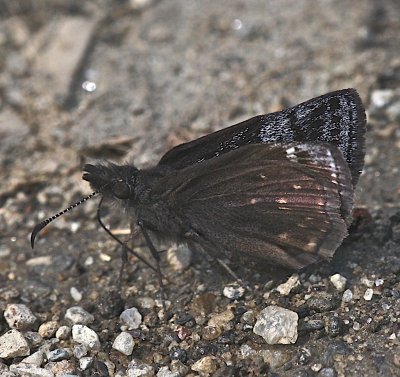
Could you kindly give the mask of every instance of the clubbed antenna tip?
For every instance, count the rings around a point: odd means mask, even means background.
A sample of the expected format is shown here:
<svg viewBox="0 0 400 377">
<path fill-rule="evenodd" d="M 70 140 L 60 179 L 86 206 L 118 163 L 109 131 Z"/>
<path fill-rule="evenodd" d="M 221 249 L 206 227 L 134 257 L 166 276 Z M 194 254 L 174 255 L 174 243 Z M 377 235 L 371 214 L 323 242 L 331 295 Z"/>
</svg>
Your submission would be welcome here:
<svg viewBox="0 0 400 377">
<path fill-rule="evenodd" d="M 62 215 L 90 199 L 98 193 L 97 191 L 96 191 L 83 198 L 79 201 L 73 204 L 67 208 L 60 212 L 41 222 L 35 226 L 32 232 L 31 237 L 31 246 L 33 250 L 34 246 L 35 239 L 38 233 L 51 222 Z"/>
</svg>

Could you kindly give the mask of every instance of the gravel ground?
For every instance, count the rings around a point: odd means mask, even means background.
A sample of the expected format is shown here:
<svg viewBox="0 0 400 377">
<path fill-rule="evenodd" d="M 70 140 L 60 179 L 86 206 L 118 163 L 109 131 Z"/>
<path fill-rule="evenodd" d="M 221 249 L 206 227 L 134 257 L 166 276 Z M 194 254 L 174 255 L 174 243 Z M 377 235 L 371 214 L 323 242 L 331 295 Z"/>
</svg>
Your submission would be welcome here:
<svg viewBox="0 0 400 377">
<path fill-rule="evenodd" d="M 395 0 L 353 2 L 329 0 L 233 1 L 134 0 L 128 1 L 4 1 L 0 1 L 0 206 L 0 311 L 0 376 L 284 376 L 296 377 L 375 376 L 400 376 L 400 300 L 400 54 L 400 3 Z M 162 267 L 166 278 L 167 312 L 161 307 L 157 275 L 132 256 L 120 279 L 120 249 L 99 227 L 96 221 L 97 200 L 92 200 L 54 222 L 39 235 L 35 250 L 30 250 L 29 235 L 35 224 L 91 192 L 81 177 L 82 163 L 94 159 L 133 161 L 140 167 L 154 163 L 172 146 L 261 113 L 272 112 L 333 90 L 348 87 L 357 88 L 367 108 L 368 124 L 366 165 L 357 190 L 357 215 L 350 234 L 331 262 L 312 266 L 293 275 L 278 271 L 267 275 L 232 266 L 251 289 L 244 289 L 206 260 L 183 247 L 163 253 Z M 104 215 L 108 225 L 123 238 L 127 232 L 127 219 L 111 207 Z M 138 239 L 137 251 L 146 253 Z"/>
</svg>

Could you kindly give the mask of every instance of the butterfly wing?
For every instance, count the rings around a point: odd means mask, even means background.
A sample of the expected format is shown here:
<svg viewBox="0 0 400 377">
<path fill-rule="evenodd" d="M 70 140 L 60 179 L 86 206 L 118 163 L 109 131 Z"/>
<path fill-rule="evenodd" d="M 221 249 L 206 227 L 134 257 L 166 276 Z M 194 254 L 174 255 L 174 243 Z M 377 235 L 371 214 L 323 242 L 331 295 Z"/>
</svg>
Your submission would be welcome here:
<svg viewBox="0 0 400 377">
<path fill-rule="evenodd" d="M 311 142 L 323 142 L 332 144 L 339 148 L 350 167 L 353 185 L 355 185 L 363 167 L 365 151 L 365 137 L 366 121 L 365 112 L 360 98 L 355 89 L 345 89 L 326 94 L 307 101 L 285 110 L 269 114 L 257 116 L 235 125 L 220 130 L 190 142 L 179 145 L 167 152 L 159 161 L 159 165 L 167 165 L 175 169 L 181 169 L 190 165 L 219 156 L 248 144 L 268 143 Z"/>
<path fill-rule="evenodd" d="M 233 260 L 264 260 L 270 263 L 296 269 L 301 268 L 318 260 L 331 257 L 346 235 L 351 216 L 353 190 L 350 172 L 341 152 L 334 146 L 323 144 L 294 143 L 281 145 L 250 145 L 228 153 L 216 159 L 212 159 L 176 172 L 175 186 L 169 193 L 171 204 L 186 220 L 191 231 L 187 232 L 187 241 L 200 244 L 208 253 L 221 257 L 221 253 Z M 164 185 L 160 181 L 160 191 Z"/>
</svg>

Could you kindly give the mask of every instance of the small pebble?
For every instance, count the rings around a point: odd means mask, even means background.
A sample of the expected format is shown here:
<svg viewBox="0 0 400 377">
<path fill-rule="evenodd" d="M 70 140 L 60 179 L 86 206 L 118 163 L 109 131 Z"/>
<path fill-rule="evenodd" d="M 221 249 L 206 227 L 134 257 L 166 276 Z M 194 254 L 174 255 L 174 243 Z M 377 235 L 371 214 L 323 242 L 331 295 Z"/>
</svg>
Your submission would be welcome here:
<svg viewBox="0 0 400 377">
<path fill-rule="evenodd" d="M 31 311 L 26 305 L 22 304 L 8 304 L 4 312 L 4 316 L 10 328 L 21 330 L 27 330 L 32 328 L 36 320 L 36 318 Z"/>
<path fill-rule="evenodd" d="M 154 377 L 154 371 L 153 367 L 147 364 L 142 363 L 135 361 L 137 360 L 133 360 L 128 364 L 127 373 L 127 377 Z"/>
<path fill-rule="evenodd" d="M 244 295 L 245 291 L 245 290 L 243 287 L 236 283 L 232 284 L 231 284 L 224 287 L 223 291 L 223 295 L 228 298 L 234 300 L 240 299 Z"/>
<path fill-rule="evenodd" d="M 210 326 L 205 326 L 202 331 L 202 339 L 209 341 L 212 340 L 216 339 L 220 336 L 222 331 L 221 331 L 220 327 Z"/>
<path fill-rule="evenodd" d="M 93 361 L 93 357 L 83 357 L 79 359 L 79 363 L 80 369 L 85 370 L 86 370 Z"/>
<path fill-rule="evenodd" d="M 276 289 L 281 295 L 285 296 L 289 295 L 289 294 L 293 288 L 300 285 L 299 277 L 297 274 L 293 274 L 295 275 L 290 276 L 288 280 L 284 283 L 279 285 Z"/>
<path fill-rule="evenodd" d="M 356 331 L 360 330 L 361 326 L 359 322 L 355 321 L 353 322 L 353 326 L 352 326 L 355 331 Z"/>
<path fill-rule="evenodd" d="M 364 300 L 369 301 L 371 301 L 373 294 L 373 290 L 372 288 L 368 288 L 365 292 L 363 298 L 364 296 Z"/>
<path fill-rule="evenodd" d="M 8 257 L 11 253 L 11 248 L 10 248 L 5 245 L 0 245 L 0 258 L 4 258 Z"/>
<path fill-rule="evenodd" d="M 42 365 L 44 358 L 44 352 L 41 350 L 38 351 L 28 356 L 21 361 L 22 363 L 34 365 L 38 367 L 39 367 Z"/>
<path fill-rule="evenodd" d="M 154 299 L 150 297 L 140 297 L 142 298 L 137 298 L 137 300 L 136 300 L 140 308 L 147 309 L 152 309 L 155 307 L 156 303 Z"/>
<path fill-rule="evenodd" d="M 361 283 L 369 288 L 372 288 L 374 285 L 374 280 L 371 280 L 365 277 L 364 277 L 362 278 L 361 279 Z"/>
<path fill-rule="evenodd" d="M 18 376 L 43 377 L 54 377 L 54 373 L 53 372 L 48 370 L 31 364 L 19 363 L 18 364 L 14 364 L 10 365 L 10 372 L 14 373 Z"/>
<path fill-rule="evenodd" d="M 177 360 L 172 360 L 170 364 L 170 367 L 171 371 L 179 373 L 180 376 L 186 376 L 189 372 L 189 367 L 182 363 L 181 361 Z"/>
<path fill-rule="evenodd" d="M 353 294 L 351 290 L 349 289 L 348 289 L 343 292 L 342 301 L 347 303 L 352 301 L 353 297 Z"/>
<path fill-rule="evenodd" d="M 27 340 L 30 347 L 31 348 L 36 348 L 43 344 L 43 338 L 36 332 L 28 331 L 24 333 L 24 336 L 26 340 Z"/>
<path fill-rule="evenodd" d="M 70 290 L 71 297 L 75 300 L 74 301 L 78 302 L 82 300 L 82 293 L 75 287 L 71 287 Z"/>
<path fill-rule="evenodd" d="M 124 309 L 124 302 L 119 291 L 116 289 L 108 289 L 103 291 L 99 299 L 98 311 L 103 318 L 112 319 L 118 317 Z"/>
<path fill-rule="evenodd" d="M 80 359 L 88 354 L 89 350 L 89 349 L 87 346 L 83 345 L 75 345 L 73 351 L 74 356 L 78 359 Z"/>
<path fill-rule="evenodd" d="M 74 325 L 72 328 L 72 337 L 75 342 L 88 346 L 91 349 L 96 349 L 100 348 L 100 342 L 97 333 L 88 327 L 83 325 Z"/>
<path fill-rule="evenodd" d="M 166 366 L 160 368 L 156 375 L 158 377 L 180 377 L 180 375 L 178 372 L 174 372 L 170 371 L 168 367 Z"/>
<path fill-rule="evenodd" d="M 46 368 L 47 369 L 51 371 L 56 377 L 61 376 L 65 377 L 65 375 L 71 374 L 75 375 L 76 370 L 76 366 L 75 365 L 72 361 L 68 360 L 61 360 L 63 361 L 55 362 L 51 362 L 47 363 Z"/>
<path fill-rule="evenodd" d="M 193 364 L 191 367 L 192 370 L 201 374 L 203 373 L 207 375 L 211 374 L 215 372 L 217 368 L 217 365 L 215 360 L 213 356 L 205 356 Z"/>
<path fill-rule="evenodd" d="M 60 348 L 47 352 L 46 355 L 47 359 L 54 362 L 63 360 L 71 358 L 70 357 L 70 355 L 67 350 Z"/>
<path fill-rule="evenodd" d="M 68 326 L 62 326 L 60 327 L 59 327 L 55 334 L 56 339 L 65 340 L 69 338 L 71 333 L 71 328 Z"/>
<path fill-rule="evenodd" d="M 346 278 L 339 274 L 335 274 L 330 277 L 331 284 L 332 283 L 339 292 L 343 292 L 345 289 L 346 284 L 347 280 Z"/>
<path fill-rule="evenodd" d="M 292 357 L 292 355 L 289 349 L 284 348 L 280 348 L 278 349 L 264 349 L 259 351 L 258 354 L 263 358 L 264 362 L 268 363 L 271 368 L 278 368 L 289 362 L 289 361 Z"/>
<path fill-rule="evenodd" d="M 319 330 L 324 328 L 324 322 L 323 320 L 311 319 L 312 320 L 304 321 L 301 327 L 302 330 L 305 331 L 314 331 Z"/>
<path fill-rule="evenodd" d="M 253 329 L 254 333 L 263 337 L 266 342 L 271 345 L 278 344 L 295 344 L 298 335 L 297 331 L 298 321 L 298 315 L 294 312 L 278 306 L 271 305 L 262 310 L 257 318 L 257 321 Z"/>
<path fill-rule="evenodd" d="M 120 320 L 125 324 L 127 325 L 129 330 L 137 329 L 142 322 L 142 316 L 136 307 L 132 307 L 123 311 L 120 316 Z"/>
<path fill-rule="evenodd" d="M 329 367 L 330 368 L 324 368 L 319 371 L 318 376 L 319 377 L 337 377 L 337 373 L 334 369 Z"/>
<path fill-rule="evenodd" d="M 377 89 L 379 90 L 374 90 L 371 95 L 371 101 L 374 106 L 378 108 L 381 108 L 387 105 L 393 98 L 395 94 L 395 92 L 391 89 Z"/>
<path fill-rule="evenodd" d="M 49 322 L 45 322 L 39 326 L 38 332 L 41 337 L 46 338 L 51 338 L 55 333 L 58 328 L 59 325 L 57 321 L 47 321 Z"/>
<path fill-rule="evenodd" d="M 192 258 L 192 254 L 190 250 L 187 245 L 180 245 L 178 246 L 169 248 L 167 252 L 167 260 L 172 269 L 176 271 L 181 271 L 186 269 L 190 266 Z"/>
<path fill-rule="evenodd" d="M 24 337 L 18 330 L 13 329 L 0 336 L 0 358 L 8 359 L 11 358 L 23 356 L 28 356 L 30 353 L 30 349 L 27 341 Z"/>
<path fill-rule="evenodd" d="M 243 344 L 240 348 L 240 353 L 242 358 L 248 358 L 254 356 L 257 352 L 252 348 L 248 345 L 247 344 Z"/>
<path fill-rule="evenodd" d="M 322 368 L 322 364 L 316 363 L 318 364 L 314 364 L 311 366 L 311 370 L 315 372 L 319 372 Z"/>
<path fill-rule="evenodd" d="M 131 355 L 132 354 L 135 343 L 133 338 L 131 334 L 127 332 L 121 332 L 115 339 L 112 347 L 116 350 L 127 356 Z"/>
<path fill-rule="evenodd" d="M 254 325 L 254 324 L 256 320 L 255 316 L 254 311 L 251 310 L 244 312 L 241 318 L 241 320 L 245 323 L 250 325 Z"/>
<path fill-rule="evenodd" d="M 186 350 L 185 350 L 181 348 L 174 347 L 171 351 L 169 355 L 172 361 L 173 360 L 178 360 L 183 363 L 185 363 L 186 362 L 188 357 L 187 354 Z"/>
<path fill-rule="evenodd" d="M 311 274 L 308 279 L 310 283 L 311 282 L 313 284 L 319 283 L 321 280 L 321 276 L 317 274 Z"/>
<path fill-rule="evenodd" d="M 226 311 L 213 315 L 208 322 L 209 327 L 210 326 L 217 327 L 223 327 L 223 325 L 234 319 L 234 313 L 230 310 L 226 310 Z"/>
<path fill-rule="evenodd" d="M 325 330 L 327 334 L 333 337 L 339 336 L 343 329 L 343 321 L 338 317 L 326 317 L 325 320 Z"/>
<path fill-rule="evenodd" d="M 65 315 L 65 319 L 73 324 L 79 324 L 86 325 L 91 323 L 94 322 L 94 316 L 79 306 L 73 306 L 75 307 L 68 308 Z"/>
</svg>

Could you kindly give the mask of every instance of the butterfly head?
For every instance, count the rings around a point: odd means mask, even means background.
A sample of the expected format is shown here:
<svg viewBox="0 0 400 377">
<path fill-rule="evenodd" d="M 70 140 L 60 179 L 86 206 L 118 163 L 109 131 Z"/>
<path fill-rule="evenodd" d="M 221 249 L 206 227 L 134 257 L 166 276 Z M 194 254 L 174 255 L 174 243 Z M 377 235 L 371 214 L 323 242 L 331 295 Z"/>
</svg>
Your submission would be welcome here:
<svg viewBox="0 0 400 377">
<path fill-rule="evenodd" d="M 111 163 L 99 164 L 98 165 L 86 164 L 84 167 L 83 179 L 89 182 L 92 189 L 107 198 L 110 198 L 122 200 L 133 200 L 135 196 L 135 192 L 138 169 L 131 165 L 118 165 Z"/>
</svg>

